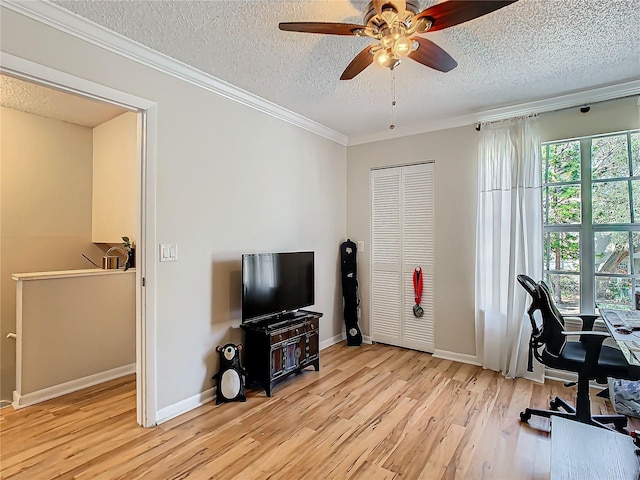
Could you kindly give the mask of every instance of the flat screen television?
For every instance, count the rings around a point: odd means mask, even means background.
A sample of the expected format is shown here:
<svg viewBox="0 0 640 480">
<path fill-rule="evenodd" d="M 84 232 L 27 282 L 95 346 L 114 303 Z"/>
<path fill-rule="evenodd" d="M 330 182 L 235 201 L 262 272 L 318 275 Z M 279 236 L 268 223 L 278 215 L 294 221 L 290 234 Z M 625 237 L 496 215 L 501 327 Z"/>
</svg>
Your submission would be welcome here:
<svg viewBox="0 0 640 480">
<path fill-rule="evenodd" d="M 287 253 L 273 253 L 243 254 L 242 259 L 242 318 L 243 322 L 258 320 L 272 316 L 287 314 L 301 308 L 315 304 L 314 252 L 289 252 Z"/>
</svg>

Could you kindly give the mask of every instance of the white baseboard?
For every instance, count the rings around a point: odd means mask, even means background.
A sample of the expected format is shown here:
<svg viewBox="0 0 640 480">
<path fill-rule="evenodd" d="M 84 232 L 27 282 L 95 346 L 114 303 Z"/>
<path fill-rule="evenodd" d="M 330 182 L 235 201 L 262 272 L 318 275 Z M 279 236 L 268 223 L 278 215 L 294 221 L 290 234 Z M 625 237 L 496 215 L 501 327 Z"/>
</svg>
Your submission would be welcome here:
<svg viewBox="0 0 640 480">
<path fill-rule="evenodd" d="M 367 336 L 363 335 L 363 343 L 367 344 L 371 344 L 373 343 L 370 336 Z"/>
<path fill-rule="evenodd" d="M 563 382 L 576 382 L 578 377 L 577 374 L 566 371 L 549 368 L 545 368 L 545 372 L 544 376 L 545 380 L 551 380 Z"/>
<path fill-rule="evenodd" d="M 13 408 L 18 409 L 32 405 L 73 392 L 114 379 L 131 374 L 136 372 L 136 363 L 127 365 L 77 379 L 23 395 L 16 391 L 13 392 Z"/>
<path fill-rule="evenodd" d="M 211 388 L 206 390 L 181 401 L 158 410 L 156 414 L 156 420 L 157 424 L 161 424 L 178 416 L 213 400 L 214 396 L 215 388 Z"/>
<path fill-rule="evenodd" d="M 320 341 L 319 349 L 322 350 L 342 341 L 346 340 L 346 335 L 344 332 L 342 333 L 334 336 L 321 342 Z"/>
<path fill-rule="evenodd" d="M 448 360 L 479 366 L 481 366 L 481 364 L 478 360 L 477 356 L 435 349 L 432 355 L 437 358 Z"/>
</svg>

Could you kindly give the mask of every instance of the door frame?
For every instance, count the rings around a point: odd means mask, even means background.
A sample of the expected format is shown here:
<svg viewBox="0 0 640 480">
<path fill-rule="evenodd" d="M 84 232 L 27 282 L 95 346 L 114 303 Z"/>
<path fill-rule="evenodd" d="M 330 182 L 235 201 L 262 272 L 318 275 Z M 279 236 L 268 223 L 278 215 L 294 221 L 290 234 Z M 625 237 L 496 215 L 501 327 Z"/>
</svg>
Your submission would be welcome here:
<svg viewBox="0 0 640 480">
<path fill-rule="evenodd" d="M 137 423 L 144 427 L 156 426 L 157 401 L 156 368 L 156 292 L 155 237 L 157 142 L 157 104 L 150 100 L 121 91 L 3 52 L 0 58 L 0 72 L 20 79 L 65 92 L 115 105 L 138 114 L 139 149 L 138 178 L 138 221 L 136 267 L 136 409 Z"/>
</svg>

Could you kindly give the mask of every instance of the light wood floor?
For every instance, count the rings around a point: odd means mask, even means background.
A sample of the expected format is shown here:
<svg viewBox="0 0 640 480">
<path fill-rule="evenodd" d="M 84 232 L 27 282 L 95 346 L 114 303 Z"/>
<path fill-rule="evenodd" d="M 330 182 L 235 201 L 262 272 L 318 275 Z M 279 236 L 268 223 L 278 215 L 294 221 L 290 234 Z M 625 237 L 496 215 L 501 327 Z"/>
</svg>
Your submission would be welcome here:
<svg viewBox="0 0 640 480">
<path fill-rule="evenodd" d="M 550 443 L 548 420 L 532 418 L 530 425 L 520 424 L 518 413 L 528 405 L 545 408 L 550 398 L 559 395 L 572 400 L 576 392 L 554 381 L 541 385 L 523 379 L 509 380 L 494 372 L 469 365 L 434 358 L 427 354 L 380 345 L 349 347 L 340 344 L 321 351 L 321 372 L 308 370 L 276 387 L 270 399 L 262 392 L 250 391 L 246 403 L 208 404 L 149 430 L 135 424 L 135 380 L 130 376 L 14 412 L 10 407 L 0 410 L 1 478 L 36 480 L 58 478 L 93 479 L 299 479 L 414 479 L 418 478 L 439 479 L 544 479 L 549 477 Z M 605 401 L 592 395 L 592 412 L 607 412 Z"/>
</svg>

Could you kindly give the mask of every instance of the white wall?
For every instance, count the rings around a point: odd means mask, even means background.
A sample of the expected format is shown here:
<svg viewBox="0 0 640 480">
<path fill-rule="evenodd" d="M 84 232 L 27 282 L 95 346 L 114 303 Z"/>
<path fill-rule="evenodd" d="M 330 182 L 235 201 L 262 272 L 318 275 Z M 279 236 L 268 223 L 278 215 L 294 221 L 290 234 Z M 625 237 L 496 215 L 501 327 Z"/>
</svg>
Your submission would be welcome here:
<svg viewBox="0 0 640 480">
<path fill-rule="evenodd" d="M 320 327 L 320 341 L 326 340 L 342 332 L 341 295 L 338 282 L 338 248 L 346 233 L 346 147 L 123 58 L 4 9 L 1 18 L 1 49 L 6 52 L 158 103 L 156 234 L 159 243 L 177 243 L 178 262 L 157 264 L 157 405 L 160 410 L 214 386 L 211 377 L 217 367 L 216 346 L 228 340 L 240 341 L 242 337 L 238 325 L 240 318 L 240 259 L 242 253 L 263 251 L 312 250 L 316 251 L 316 310 L 324 312 Z"/>
<path fill-rule="evenodd" d="M 640 122 L 638 104 L 638 96 L 626 98 L 592 105 L 589 113 L 581 113 L 579 107 L 541 115 L 541 141 L 551 141 L 580 137 L 640 128 Z"/>
<path fill-rule="evenodd" d="M 136 239 L 139 221 L 138 217 L 139 205 L 138 169 L 139 163 L 139 133 L 137 113 L 128 112 L 93 128 L 93 178 L 92 201 L 92 240 L 97 243 L 120 244 L 123 236 L 128 236 L 132 242 Z"/>
<path fill-rule="evenodd" d="M 435 204 L 436 208 L 435 231 L 435 293 L 425 291 L 425 295 L 435 295 L 435 316 L 436 322 L 435 349 L 475 356 L 474 288 L 476 211 L 477 207 L 477 146 L 481 135 L 470 126 L 351 147 L 348 150 L 348 209 L 347 232 L 352 240 L 366 240 L 366 254 L 359 256 L 359 279 L 363 303 L 362 329 L 366 335 L 370 332 L 369 315 L 370 275 L 369 268 L 370 212 L 369 173 L 372 168 L 431 160 L 435 160 Z M 540 115 L 541 139 L 545 141 L 626 130 L 640 127 L 637 97 L 593 105 L 587 114 L 582 114 L 578 108 Z"/>
<path fill-rule="evenodd" d="M 76 276 L 64 274 L 48 278 L 31 278 L 25 276 L 21 283 L 21 323 L 22 362 L 19 395 L 30 396 L 59 385 L 120 368 L 135 365 L 135 271 L 109 271 L 97 270 L 89 275 Z"/>
<path fill-rule="evenodd" d="M 0 133 L 2 140 L 0 155 L 2 174 L 2 208 L 0 217 L 2 245 L 0 272 L 2 279 L 2 297 L 0 343 L 2 352 L 1 365 L 1 399 L 9 400 L 15 387 L 15 340 L 6 338 L 7 333 L 16 331 L 15 315 L 16 297 L 15 283 L 11 278 L 11 274 L 38 271 L 80 269 L 91 266 L 81 255 L 81 252 L 98 262 L 103 252 L 91 243 L 92 129 L 3 107 L 0 111 Z"/>
</svg>

